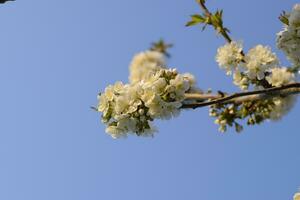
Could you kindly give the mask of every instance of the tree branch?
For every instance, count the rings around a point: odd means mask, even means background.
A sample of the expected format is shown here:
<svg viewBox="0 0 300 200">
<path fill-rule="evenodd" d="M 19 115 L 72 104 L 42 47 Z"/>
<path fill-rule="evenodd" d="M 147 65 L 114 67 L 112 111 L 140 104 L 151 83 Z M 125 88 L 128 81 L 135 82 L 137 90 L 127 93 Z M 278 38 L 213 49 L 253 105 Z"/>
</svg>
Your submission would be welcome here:
<svg viewBox="0 0 300 200">
<path fill-rule="evenodd" d="M 279 96 L 283 97 L 285 96 L 292 95 L 300 93 L 300 83 L 292 83 L 283 86 L 270 88 L 259 90 L 246 92 L 236 93 L 229 95 L 223 96 L 223 98 L 221 94 L 186 94 L 185 96 L 185 100 L 196 100 L 201 101 L 203 102 L 195 103 L 184 103 L 182 107 L 180 108 L 184 109 L 187 108 L 191 108 L 195 109 L 196 108 L 208 106 L 216 104 L 222 104 L 233 103 L 238 104 L 249 101 L 253 101 L 260 100 L 277 97 Z"/>
<path fill-rule="evenodd" d="M 3 4 L 7 2 L 8 1 L 16 1 L 14 0 L 0 0 L 0 4 Z"/>
</svg>

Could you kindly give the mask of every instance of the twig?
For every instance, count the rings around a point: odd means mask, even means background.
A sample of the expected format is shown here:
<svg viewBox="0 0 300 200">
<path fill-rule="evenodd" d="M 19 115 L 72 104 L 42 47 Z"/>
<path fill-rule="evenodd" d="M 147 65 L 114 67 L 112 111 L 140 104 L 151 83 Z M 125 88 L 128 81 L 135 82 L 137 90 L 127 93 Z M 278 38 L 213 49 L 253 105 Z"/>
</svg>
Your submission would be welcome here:
<svg viewBox="0 0 300 200">
<path fill-rule="evenodd" d="M 232 41 L 232 40 L 228 33 L 227 34 L 228 29 L 224 28 L 223 24 L 219 24 L 219 32 L 228 43 L 231 43 Z M 205 1 L 201 0 L 197 0 L 198 4 L 199 4 L 201 9 L 203 10 L 205 15 L 209 18 L 213 15 L 212 14 L 208 9 L 205 4 Z M 246 56 L 245 55 L 242 49 L 241 54 L 242 56 Z M 242 60 L 243 62 L 245 61 L 243 60 Z"/>
<path fill-rule="evenodd" d="M 182 108 L 191 108 L 195 109 L 196 108 L 203 107 L 216 104 L 220 104 L 235 103 L 239 104 L 243 102 L 251 101 L 260 100 L 271 98 L 279 96 L 286 96 L 300 93 L 300 83 L 292 83 L 283 86 L 270 88 L 259 90 L 246 92 L 236 93 L 222 97 L 218 94 L 213 95 L 209 93 L 209 99 L 207 94 L 186 94 L 186 99 L 184 100 L 198 100 L 203 101 L 205 102 L 193 103 L 188 104 L 190 103 L 183 104 Z"/>
<path fill-rule="evenodd" d="M 197 1 L 199 4 L 201 8 L 204 12 L 205 15 L 210 18 L 212 15 L 211 13 L 206 6 L 204 1 L 202 0 L 197 0 Z M 220 28 L 220 32 L 221 34 L 225 39 L 228 43 L 231 43 L 232 39 L 230 37 L 227 33 L 227 32 L 223 26 L 218 27 Z"/>
<path fill-rule="evenodd" d="M 3 4 L 9 1 L 16 1 L 14 0 L 0 0 L 0 4 Z"/>
</svg>

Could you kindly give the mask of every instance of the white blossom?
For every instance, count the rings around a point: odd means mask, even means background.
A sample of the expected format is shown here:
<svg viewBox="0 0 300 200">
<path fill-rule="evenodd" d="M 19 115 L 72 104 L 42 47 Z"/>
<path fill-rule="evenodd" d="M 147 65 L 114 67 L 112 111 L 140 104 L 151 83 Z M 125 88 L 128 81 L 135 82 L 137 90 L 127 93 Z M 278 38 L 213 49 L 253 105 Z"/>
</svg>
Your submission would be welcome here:
<svg viewBox="0 0 300 200">
<path fill-rule="evenodd" d="M 278 33 L 277 34 L 277 47 L 283 51 L 287 57 L 294 65 L 298 66 L 300 63 L 300 28 L 297 29 L 291 26 L 288 26 Z"/>
<path fill-rule="evenodd" d="M 176 117 L 179 113 L 179 109 L 182 105 L 182 101 L 184 100 L 184 96 L 185 92 L 191 88 L 190 82 L 193 81 L 189 79 L 180 74 L 178 74 L 176 70 L 161 70 L 155 74 L 157 75 L 151 77 L 148 81 L 145 82 L 143 86 L 144 90 L 144 94 L 140 97 L 145 103 L 145 104 L 149 109 L 149 114 L 152 118 L 165 119 L 169 119 L 172 117 Z"/>
<path fill-rule="evenodd" d="M 124 87 L 123 83 L 119 82 L 118 82 L 113 85 L 110 85 L 106 88 L 104 93 L 98 96 L 99 103 L 98 106 L 98 111 L 103 113 L 103 119 L 101 119 L 105 122 L 110 120 L 112 113 L 112 108 L 114 104 L 114 99 L 115 99 L 117 94 L 122 91 Z"/>
<path fill-rule="evenodd" d="M 118 81 L 115 85 L 111 85 L 106 88 L 104 93 L 99 96 L 99 100 L 98 111 L 103 113 L 102 120 L 107 126 L 106 131 L 108 133 L 114 138 L 126 137 L 128 133 L 135 133 L 142 136 L 152 136 L 156 130 L 151 122 L 155 119 L 169 119 L 178 116 L 180 112 L 180 108 L 185 98 L 184 94 L 192 88 L 195 81 L 193 76 L 189 74 L 180 74 L 174 69 L 161 69 L 147 79 L 137 82 L 129 84 L 123 84 Z"/>
<path fill-rule="evenodd" d="M 266 77 L 266 79 L 270 85 L 277 87 L 291 83 L 295 82 L 295 75 L 287 70 L 287 68 L 273 68 L 270 75 Z"/>
<path fill-rule="evenodd" d="M 163 68 L 165 68 L 166 62 L 166 60 L 164 54 L 160 52 L 156 51 L 146 51 L 138 54 L 134 56 L 132 62 L 131 60 L 130 69 L 130 74 L 129 79 L 130 83 L 133 83 L 138 82 L 142 80 L 146 80 L 147 79 L 153 75 L 158 71 Z"/>
<path fill-rule="evenodd" d="M 300 26 L 300 4 L 295 4 L 293 8 L 291 13 L 290 14 L 288 20 L 289 18 L 289 26 L 298 27 Z"/>
<path fill-rule="evenodd" d="M 243 75 L 240 71 L 236 71 L 233 75 L 234 84 L 238 86 L 243 90 L 247 90 L 249 85 L 249 78 L 248 80 L 247 76 Z"/>
<path fill-rule="evenodd" d="M 230 75 L 234 69 L 236 69 L 238 65 L 242 60 L 243 59 L 242 50 L 242 44 L 239 42 L 233 41 L 230 43 L 226 44 L 223 46 L 218 48 L 216 58 L 216 60 L 221 68 L 225 69 L 228 75 Z"/>
<path fill-rule="evenodd" d="M 293 200 L 300 200 L 300 193 L 296 193 L 293 198 Z"/>
<path fill-rule="evenodd" d="M 218 130 L 223 133 L 226 131 L 227 120 L 225 119 L 219 120 L 221 119 L 217 119 L 213 122 L 216 124 L 220 126 Z"/>
<path fill-rule="evenodd" d="M 300 4 L 296 4 L 293 8 L 291 12 L 288 16 L 288 18 L 289 24 L 284 26 L 283 30 L 278 33 L 277 34 L 277 38 L 276 43 L 278 48 L 282 50 L 290 61 L 296 66 L 300 66 Z"/>
<path fill-rule="evenodd" d="M 275 106 L 273 108 L 270 114 L 270 119 L 274 121 L 280 120 L 280 119 L 290 111 L 295 104 L 296 100 L 296 96 L 291 95 L 283 98 L 280 97 L 274 98 L 273 102 Z"/>
<path fill-rule="evenodd" d="M 251 80 L 256 80 L 254 79 L 262 80 L 265 76 L 265 72 L 269 71 L 272 68 L 278 65 L 279 62 L 276 55 L 272 53 L 270 48 L 266 46 L 258 45 L 257 46 L 249 50 L 249 51 L 245 57 L 245 62 L 246 73 Z"/>
</svg>

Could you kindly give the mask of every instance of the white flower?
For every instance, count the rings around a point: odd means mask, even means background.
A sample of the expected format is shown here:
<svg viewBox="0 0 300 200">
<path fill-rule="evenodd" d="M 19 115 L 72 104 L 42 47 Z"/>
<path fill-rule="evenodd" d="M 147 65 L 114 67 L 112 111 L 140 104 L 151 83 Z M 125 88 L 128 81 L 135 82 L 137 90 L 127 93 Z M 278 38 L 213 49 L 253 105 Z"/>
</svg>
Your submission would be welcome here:
<svg viewBox="0 0 300 200">
<path fill-rule="evenodd" d="M 279 97 L 278 98 L 274 98 L 274 103 L 275 105 L 270 114 L 270 119 L 274 121 L 276 121 L 280 119 L 290 111 L 295 104 L 296 100 L 296 96 L 293 96 L 291 95 L 283 98 Z"/>
<path fill-rule="evenodd" d="M 276 43 L 277 47 L 283 51 L 287 57 L 293 64 L 298 65 L 300 64 L 300 28 L 297 28 L 297 29 L 292 26 L 288 26 L 278 33 L 277 34 L 277 39 Z"/>
<path fill-rule="evenodd" d="M 300 193 L 296 193 L 293 198 L 293 200 L 300 200 Z"/>
<path fill-rule="evenodd" d="M 217 61 L 220 67 L 226 70 L 228 75 L 230 75 L 232 71 L 233 70 L 237 68 L 238 64 L 242 61 L 243 57 L 242 52 L 242 44 L 239 42 L 232 41 L 232 42 L 223 46 L 218 48 L 216 57 L 216 61 Z"/>
<path fill-rule="evenodd" d="M 174 88 L 174 92 L 173 90 L 175 96 L 176 97 L 172 98 L 180 101 L 183 100 L 185 92 L 188 91 L 191 86 L 189 80 L 187 79 L 185 79 L 185 77 L 179 74 L 178 73 L 174 79 L 170 80 L 170 88 Z"/>
<path fill-rule="evenodd" d="M 112 138 L 117 139 L 117 138 L 126 137 L 125 131 L 121 129 L 116 126 L 108 126 L 105 131 L 106 131 L 106 133 L 110 134 Z"/>
<path fill-rule="evenodd" d="M 109 107 L 109 101 L 105 94 L 105 93 L 98 96 L 99 103 L 98 107 L 98 111 L 103 113 L 103 115 L 106 115 L 108 111 Z"/>
<path fill-rule="evenodd" d="M 162 69 L 153 76 L 143 83 L 144 92 L 141 98 L 147 108 L 149 108 L 148 114 L 153 118 L 164 119 L 169 119 L 178 115 L 179 113 L 179 109 L 182 105 L 182 101 L 184 100 L 184 94 L 192 87 L 191 83 L 196 81 L 192 80 L 192 76 L 186 76 L 179 74 L 175 69 L 171 70 L 166 70 Z"/>
<path fill-rule="evenodd" d="M 290 61 L 296 66 L 300 66 L 300 4 L 296 4 L 293 8 L 290 14 L 288 15 L 289 25 L 284 27 L 284 29 L 278 33 L 277 34 L 277 47 L 282 50 Z"/>
<path fill-rule="evenodd" d="M 267 76 L 266 79 L 270 85 L 277 87 L 291 83 L 295 81 L 295 75 L 287 70 L 287 68 L 273 68 L 271 71 L 271 75 Z"/>
<path fill-rule="evenodd" d="M 165 67 L 166 63 L 165 55 L 161 53 L 156 51 L 146 51 L 138 54 L 134 56 L 132 61 L 130 65 L 130 75 L 129 77 L 130 83 L 133 83 L 148 79 L 150 77 L 156 73 L 156 72 Z"/>
<path fill-rule="evenodd" d="M 197 83 L 196 79 L 194 75 L 189 73 L 186 73 L 182 74 L 182 75 L 186 81 L 187 80 L 189 83 L 190 87 L 188 91 L 188 92 L 193 93 L 202 93 L 202 90 L 201 89 L 197 87 Z"/>
<path fill-rule="evenodd" d="M 233 76 L 234 84 L 238 86 L 243 90 L 247 90 L 249 86 L 249 78 L 248 80 L 247 76 L 243 76 L 241 72 L 240 71 L 236 71 Z"/>
<path fill-rule="evenodd" d="M 126 137 L 128 133 L 134 133 L 140 136 L 152 136 L 156 130 L 151 122 L 155 119 L 169 119 L 177 116 L 180 112 L 180 108 L 184 99 L 184 94 L 194 86 L 195 80 L 191 74 L 180 75 L 175 69 L 160 69 L 147 79 L 140 80 L 140 81 L 125 85 L 119 82 L 114 85 L 111 85 L 106 88 L 104 93 L 98 97 L 99 101 L 98 110 L 103 113 L 102 120 L 107 126 L 106 131 L 108 133 L 114 138 Z"/>
<path fill-rule="evenodd" d="M 289 21 L 289 26 L 299 27 L 300 25 L 300 4 L 298 4 L 294 5 L 294 6 L 291 13 L 290 12 Z"/>
<path fill-rule="evenodd" d="M 162 99 L 161 96 L 158 95 L 149 91 L 141 98 L 145 100 L 145 104 L 148 109 L 148 115 L 149 113 L 150 117 L 160 119 L 169 119 L 173 117 L 176 117 L 179 113 L 180 112 L 179 109 L 181 107 L 181 103 L 179 102 L 167 102 Z"/>
<path fill-rule="evenodd" d="M 159 95 L 163 94 L 167 85 L 166 79 L 163 78 L 159 76 L 158 72 L 157 74 L 153 76 L 143 83 L 143 89 L 149 91 L 149 90 L 154 92 Z"/>
<path fill-rule="evenodd" d="M 189 83 L 191 86 L 196 85 L 196 79 L 194 75 L 189 73 L 185 73 L 181 75 L 185 78 L 183 79 L 185 79 L 189 81 Z"/>
<path fill-rule="evenodd" d="M 98 111 L 103 113 L 103 121 L 105 122 L 109 121 L 113 113 L 112 109 L 114 102 L 114 101 L 117 96 L 124 88 L 125 87 L 122 82 L 117 82 L 113 85 L 110 85 L 106 88 L 104 93 L 98 96 L 99 103 L 98 106 Z"/>
<path fill-rule="evenodd" d="M 265 76 L 265 72 L 269 71 L 269 70 L 277 65 L 278 65 L 278 61 L 277 56 L 273 53 L 271 51 L 269 47 L 265 47 L 261 45 L 257 45 L 257 46 L 251 49 L 245 57 L 246 64 L 245 62 L 246 73 L 251 80 L 255 80 L 257 78 L 258 80 L 262 80 Z"/>
</svg>

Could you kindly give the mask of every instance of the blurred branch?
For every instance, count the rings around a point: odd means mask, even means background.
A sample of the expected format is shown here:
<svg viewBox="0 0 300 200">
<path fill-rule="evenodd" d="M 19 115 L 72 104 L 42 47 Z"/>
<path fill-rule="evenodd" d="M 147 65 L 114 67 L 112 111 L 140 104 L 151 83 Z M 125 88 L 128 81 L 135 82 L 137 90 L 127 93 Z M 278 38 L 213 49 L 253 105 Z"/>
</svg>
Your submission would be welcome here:
<svg viewBox="0 0 300 200">
<path fill-rule="evenodd" d="M 160 41 L 154 42 L 152 43 L 150 49 L 150 50 L 155 51 L 161 52 L 162 53 L 167 57 L 171 57 L 171 56 L 168 51 L 168 49 L 173 47 L 173 44 L 169 44 L 167 43 L 162 39 L 158 40 Z"/>
<path fill-rule="evenodd" d="M 8 1 L 16 1 L 14 0 L 0 0 L 0 4 L 3 4 L 7 2 Z"/>
</svg>

